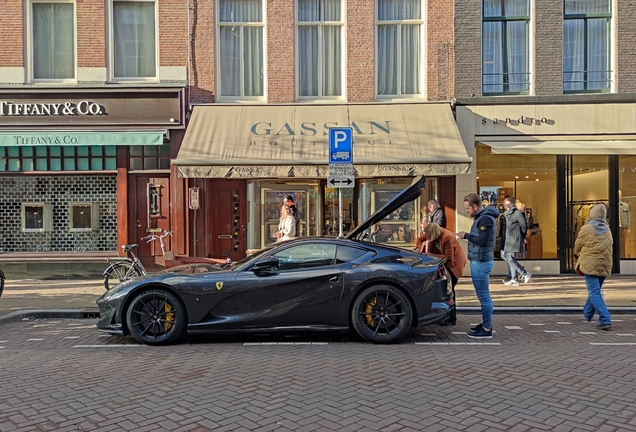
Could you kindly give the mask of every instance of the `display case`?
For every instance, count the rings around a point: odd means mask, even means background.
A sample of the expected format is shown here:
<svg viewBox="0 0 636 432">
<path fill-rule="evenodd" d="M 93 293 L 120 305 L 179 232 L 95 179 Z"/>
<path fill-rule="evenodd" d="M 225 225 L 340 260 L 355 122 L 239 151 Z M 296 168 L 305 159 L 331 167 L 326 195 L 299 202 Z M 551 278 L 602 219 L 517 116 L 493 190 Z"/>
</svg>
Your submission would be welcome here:
<svg viewBox="0 0 636 432">
<path fill-rule="evenodd" d="M 375 239 L 378 243 L 384 243 L 403 248 L 412 248 L 416 242 L 418 235 L 419 220 L 420 198 L 405 204 L 393 212 L 374 227 L 374 231 L 379 230 L 376 234 Z M 397 185 L 393 184 L 385 185 L 378 184 L 376 185 L 371 185 L 371 209 L 372 213 L 376 211 L 384 206 L 403 190 L 402 185 Z"/>
</svg>

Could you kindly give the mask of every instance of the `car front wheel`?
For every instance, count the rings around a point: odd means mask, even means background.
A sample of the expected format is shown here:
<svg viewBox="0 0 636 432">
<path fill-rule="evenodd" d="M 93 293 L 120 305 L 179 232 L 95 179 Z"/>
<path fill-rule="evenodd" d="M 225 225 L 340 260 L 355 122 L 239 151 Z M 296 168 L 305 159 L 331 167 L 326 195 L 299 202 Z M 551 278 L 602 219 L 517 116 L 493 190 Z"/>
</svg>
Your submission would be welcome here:
<svg viewBox="0 0 636 432">
<path fill-rule="evenodd" d="M 352 310 L 352 322 L 355 330 L 363 339 L 376 343 L 390 343 L 402 337 L 408 332 L 412 322 L 413 313 L 411 304 L 408 298 L 401 290 L 389 285 L 380 285 L 367 288 L 356 298 Z"/>
<path fill-rule="evenodd" d="M 129 307 L 126 316 L 128 329 L 135 339 L 142 343 L 152 345 L 164 345 L 177 342 L 184 335 L 187 323 L 185 308 L 175 296 L 167 291 L 159 289 L 153 289 L 142 292 L 134 298 Z"/>
</svg>

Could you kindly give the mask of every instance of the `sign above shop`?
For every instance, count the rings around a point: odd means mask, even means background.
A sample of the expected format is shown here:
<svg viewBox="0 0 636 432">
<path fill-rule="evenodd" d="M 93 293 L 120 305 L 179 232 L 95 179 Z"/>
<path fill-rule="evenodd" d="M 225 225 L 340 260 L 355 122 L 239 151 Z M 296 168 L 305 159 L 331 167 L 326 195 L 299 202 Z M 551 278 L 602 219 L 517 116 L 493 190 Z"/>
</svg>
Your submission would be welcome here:
<svg viewBox="0 0 636 432">
<path fill-rule="evenodd" d="M 184 128 L 183 115 L 184 88 L 138 89 L 124 89 L 70 88 L 65 90 L 53 89 L 40 89 L 36 91 L 0 89 L 0 129 L 18 130 L 20 128 L 60 128 L 89 127 L 93 128 L 126 126 L 135 127 Z"/>
<path fill-rule="evenodd" d="M 159 145 L 163 144 L 164 136 L 164 131 L 135 131 L 113 132 L 69 132 L 47 131 L 39 131 L 37 132 L 0 132 L 0 146 L 12 147 L 17 146 L 77 146 L 100 145 Z"/>
</svg>

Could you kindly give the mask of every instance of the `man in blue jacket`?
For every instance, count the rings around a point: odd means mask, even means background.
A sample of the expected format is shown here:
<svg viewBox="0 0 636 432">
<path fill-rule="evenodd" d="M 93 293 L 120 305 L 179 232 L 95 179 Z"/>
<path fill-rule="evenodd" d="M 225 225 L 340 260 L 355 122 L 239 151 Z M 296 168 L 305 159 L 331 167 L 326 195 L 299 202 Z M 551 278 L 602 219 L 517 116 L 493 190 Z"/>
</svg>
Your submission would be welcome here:
<svg viewBox="0 0 636 432">
<path fill-rule="evenodd" d="M 464 207 L 468 215 L 474 218 L 470 233 L 459 232 L 457 237 L 468 240 L 468 257 L 470 261 L 471 277 L 481 307 L 482 317 L 482 323 L 472 328 L 468 336 L 472 338 L 492 338 L 492 318 L 493 306 L 489 290 L 489 278 L 494 265 L 494 257 L 493 248 L 495 243 L 496 229 L 496 219 L 500 212 L 493 206 L 482 208 L 482 200 L 478 194 L 472 193 L 464 197 Z"/>
</svg>

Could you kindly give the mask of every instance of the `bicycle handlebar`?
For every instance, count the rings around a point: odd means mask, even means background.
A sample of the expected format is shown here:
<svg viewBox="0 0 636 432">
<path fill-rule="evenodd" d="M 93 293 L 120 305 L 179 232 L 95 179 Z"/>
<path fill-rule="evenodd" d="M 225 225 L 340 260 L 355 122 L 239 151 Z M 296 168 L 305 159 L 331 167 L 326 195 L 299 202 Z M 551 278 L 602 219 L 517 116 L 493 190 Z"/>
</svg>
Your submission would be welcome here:
<svg viewBox="0 0 636 432">
<path fill-rule="evenodd" d="M 158 239 L 160 240 L 166 237 L 167 236 L 172 236 L 172 233 L 169 231 L 165 231 L 165 233 L 161 235 L 152 234 L 141 238 L 141 240 L 145 241 L 149 243 L 150 242 Z"/>
</svg>

